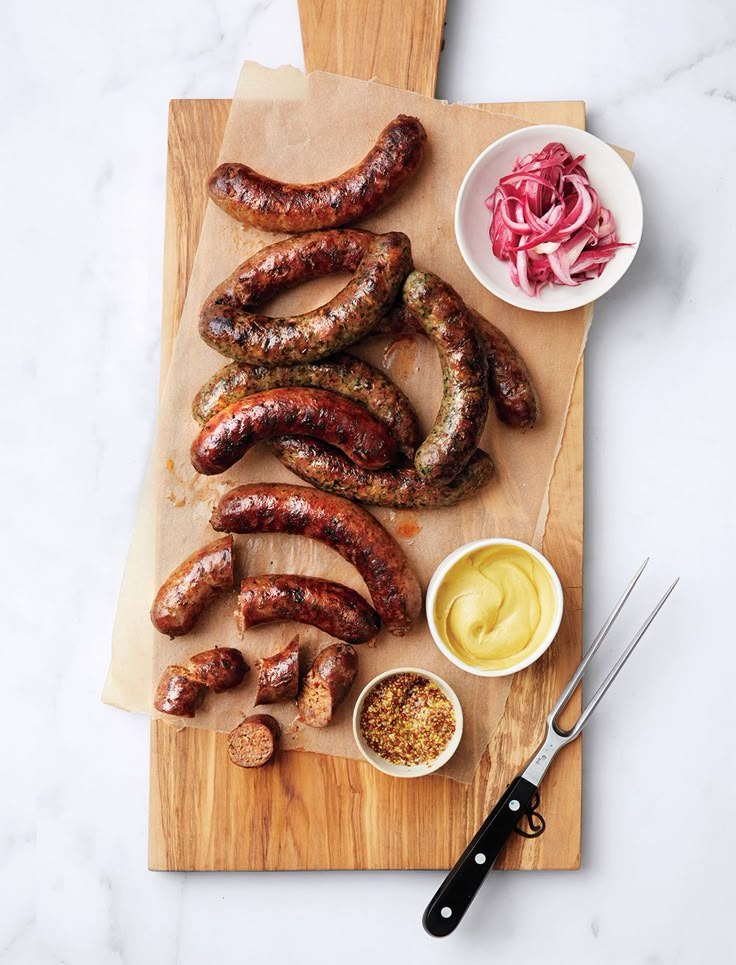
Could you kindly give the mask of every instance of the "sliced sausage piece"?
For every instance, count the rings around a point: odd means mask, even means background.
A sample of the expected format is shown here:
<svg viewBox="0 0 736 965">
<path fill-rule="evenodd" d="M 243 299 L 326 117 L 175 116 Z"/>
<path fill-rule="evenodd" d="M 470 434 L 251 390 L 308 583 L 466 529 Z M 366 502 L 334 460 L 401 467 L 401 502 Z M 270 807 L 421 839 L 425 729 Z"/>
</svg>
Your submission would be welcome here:
<svg viewBox="0 0 736 965">
<path fill-rule="evenodd" d="M 211 199 L 234 219 L 267 231 L 295 233 L 339 226 L 360 220 L 383 207 L 415 172 L 422 160 L 427 138 L 426 132 L 418 118 L 400 114 L 382 130 L 374 146 L 358 164 L 330 180 L 304 185 L 284 183 L 263 175 L 241 163 L 225 163 L 219 166 L 208 180 L 208 191 Z"/>
<path fill-rule="evenodd" d="M 293 434 L 314 436 L 339 448 L 358 464 L 368 468 L 382 468 L 394 462 L 397 452 L 396 443 L 384 424 L 375 419 L 363 405 L 334 392 L 321 389 L 295 387 L 274 389 L 249 396 L 228 406 L 209 420 L 191 445 L 191 462 L 199 474 L 214 475 L 226 471 L 259 441 L 285 434 Z"/>
<path fill-rule="evenodd" d="M 198 680 L 214 692 L 218 693 L 233 688 L 241 683 L 249 669 L 240 651 L 233 648 L 216 648 L 193 655 L 190 659 L 189 664 L 191 671 Z"/>
<path fill-rule="evenodd" d="M 299 689 L 300 667 L 300 655 L 299 638 L 297 635 L 287 646 L 277 653 L 269 657 L 262 658 L 259 662 L 257 688 L 255 698 L 255 705 L 276 703 L 295 699 Z"/>
<path fill-rule="evenodd" d="M 307 725 L 320 728 L 328 725 L 332 719 L 334 712 L 347 695 L 355 679 L 358 669 L 358 659 L 356 650 L 348 644 L 336 644 L 328 647 L 320 652 L 304 679 L 297 703 L 301 716 Z"/>
<path fill-rule="evenodd" d="M 228 739 L 228 750 L 231 761 L 241 767 L 259 767 L 267 763 L 273 756 L 277 747 L 280 735 L 280 727 L 277 721 L 271 716 L 267 714 L 256 714 L 248 717 L 230 732 Z"/>
<path fill-rule="evenodd" d="M 221 591 L 232 588 L 234 583 L 233 556 L 233 541 L 231 535 L 210 543 L 196 551 L 180 564 L 163 583 L 154 600 L 150 613 L 152 623 L 158 631 L 172 638 L 188 633 L 193 627 L 201 613 Z"/>
<path fill-rule="evenodd" d="M 323 579 L 291 574 L 274 574 L 247 578 L 243 581 L 237 603 L 236 618 L 241 634 L 250 627 L 267 622 L 290 620 L 314 626 L 337 638 L 353 644 L 361 644 L 374 639 L 380 628 L 380 618 L 374 609 L 354 590 L 342 584 Z"/>
<path fill-rule="evenodd" d="M 384 424 L 395 439 L 402 453 L 412 460 L 422 436 L 416 414 L 406 395 L 382 372 L 368 363 L 347 353 L 338 353 L 330 358 L 318 362 L 276 367 L 250 366 L 244 363 L 231 363 L 218 371 L 197 393 L 192 408 L 194 418 L 202 425 L 231 404 L 259 392 L 296 386 L 329 390 L 364 405 L 370 414 Z"/>
<path fill-rule="evenodd" d="M 324 358 L 359 340 L 373 328 L 393 304 L 412 265 L 410 242 L 406 235 L 397 232 L 373 236 L 353 276 L 343 289 L 324 305 L 298 316 L 274 317 L 254 313 L 216 289 L 205 303 L 200 315 L 199 332 L 203 340 L 214 349 L 229 358 L 251 364 L 271 366 L 309 362 Z"/>
<path fill-rule="evenodd" d="M 196 676 L 185 667 L 172 665 L 166 668 L 160 680 L 155 694 L 154 705 L 155 709 L 162 713 L 189 718 L 195 717 L 196 710 L 202 704 L 207 688 L 198 680 Z"/>
<path fill-rule="evenodd" d="M 478 449 L 461 473 L 448 483 L 434 484 L 421 477 L 414 467 L 403 467 L 386 470 L 366 470 L 358 467 L 337 450 L 308 437 L 285 436 L 271 441 L 270 446 L 272 451 L 285 467 L 304 480 L 320 489 L 363 503 L 405 509 L 430 508 L 454 505 L 470 497 L 487 484 L 494 472 L 493 460 L 483 451 Z"/>
<path fill-rule="evenodd" d="M 211 518 L 211 524 L 215 530 L 236 533 L 282 532 L 316 539 L 333 548 L 356 567 L 368 587 L 374 606 L 387 629 L 394 634 L 402 636 L 411 630 L 421 610 L 422 596 L 420 586 L 402 550 L 384 528 L 370 513 L 348 500 L 306 487 L 272 483 L 259 483 L 235 487 L 222 497 Z"/>
<path fill-rule="evenodd" d="M 441 405 L 430 433 L 418 449 L 415 458 L 415 467 L 420 475 L 436 484 L 449 482 L 465 468 L 476 450 L 485 425 L 489 405 L 488 368 L 486 352 L 473 320 L 459 295 L 444 281 L 431 273 L 413 271 L 404 284 L 403 301 L 412 313 L 416 315 L 438 350 L 443 374 L 443 395 Z"/>
</svg>

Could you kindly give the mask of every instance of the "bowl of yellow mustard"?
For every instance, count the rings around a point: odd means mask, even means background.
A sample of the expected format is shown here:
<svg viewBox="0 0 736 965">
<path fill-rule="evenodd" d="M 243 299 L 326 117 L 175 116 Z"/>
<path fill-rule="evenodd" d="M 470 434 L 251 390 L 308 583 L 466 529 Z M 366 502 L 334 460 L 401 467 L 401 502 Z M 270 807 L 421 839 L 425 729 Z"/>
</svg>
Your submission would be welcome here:
<svg viewBox="0 0 736 965">
<path fill-rule="evenodd" d="M 504 538 L 488 538 L 465 544 L 446 557 L 435 570 L 426 593 L 426 613 L 431 634 L 440 651 L 456 666 L 479 676 L 505 676 L 528 667 L 547 650 L 557 635 L 563 612 L 563 595 L 560 580 L 550 562 L 534 548 L 520 541 Z"/>
</svg>

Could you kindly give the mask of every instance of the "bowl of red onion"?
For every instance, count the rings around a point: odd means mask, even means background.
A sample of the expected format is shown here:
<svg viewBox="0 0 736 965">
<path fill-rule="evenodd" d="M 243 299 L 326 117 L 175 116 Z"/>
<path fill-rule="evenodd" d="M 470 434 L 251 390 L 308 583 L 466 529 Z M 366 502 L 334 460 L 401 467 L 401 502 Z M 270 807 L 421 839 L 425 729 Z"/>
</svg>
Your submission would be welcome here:
<svg viewBox="0 0 736 965">
<path fill-rule="evenodd" d="M 455 212 L 456 240 L 467 266 L 484 287 L 509 304 L 532 311 L 555 312 L 582 307 L 603 295 L 623 276 L 635 257 L 642 234 L 643 208 L 638 186 L 627 164 L 613 148 L 586 131 L 563 125 L 537 125 L 518 130 L 494 142 L 474 160 L 459 189 Z"/>
</svg>

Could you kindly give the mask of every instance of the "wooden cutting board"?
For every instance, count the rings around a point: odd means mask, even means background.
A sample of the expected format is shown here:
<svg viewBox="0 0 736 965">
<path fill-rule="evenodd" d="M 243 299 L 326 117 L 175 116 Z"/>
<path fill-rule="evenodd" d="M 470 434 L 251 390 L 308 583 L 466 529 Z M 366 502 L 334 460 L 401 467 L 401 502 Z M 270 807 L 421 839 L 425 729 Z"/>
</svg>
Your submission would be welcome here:
<svg viewBox="0 0 736 965">
<path fill-rule="evenodd" d="M 227 759 L 226 735 L 187 728 L 179 732 L 160 721 L 151 722 L 149 866 L 152 870 L 447 869 L 457 857 L 503 789 L 540 740 L 545 715 L 579 659 L 582 645 L 583 427 L 583 366 L 581 361 L 562 445 L 553 477 L 544 550 L 555 559 L 568 602 L 558 644 L 533 666 L 514 678 L 504 715 L 470 786 L 436 776 L 410 781 L 393 780 L 364 763 L 301 752 L 282 754 L 272 766 L 251 771 L 234 768 Z M 367 79 L 372 77 L 428 95 L 434 94 L 446 0 L 421 0 L 400 5 L 388 0 L 299 0 L 306 70 L 322 69 Z M 164 383 L 197 245 L 206 202 L 205 181 L 215 163 L 230 104 L 228 100 L 171 102 L 169 124 L 161 376 Z M 541 809 L 548 827 L 539 839 L 512 838 L 497 868 L 570 869 L 579 867 L 581 816 L 581 744 L 579 740 L 554 761 L 543 787 Z M 585 109 L 581 101 L 481 105 L 534 122 L 585 126 Z M 579 696 L 568 710 L 572 717 L 579 711 Z"/>
</svg>

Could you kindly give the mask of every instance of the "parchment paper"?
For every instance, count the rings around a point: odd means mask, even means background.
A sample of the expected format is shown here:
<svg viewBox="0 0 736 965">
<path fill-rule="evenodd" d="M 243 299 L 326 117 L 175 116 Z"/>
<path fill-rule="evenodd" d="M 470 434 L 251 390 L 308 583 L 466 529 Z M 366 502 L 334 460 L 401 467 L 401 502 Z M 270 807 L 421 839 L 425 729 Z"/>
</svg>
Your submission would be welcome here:
<svg viewBox="0 0 736 965">
<path fill-rule="evenodd" d="M 465 266 L 452 234 L 454 201 L 464 173 L 480 151 L 496 139 L 527 124 L 517 119 L 443 102 L 379 84 L 316 72 L 305 79 L 295 68 L 268 69 L 245 64 L 222 142 L 220 161 L 240 160 L 279 179 L 301 182 L 321 180 L 347 168 L 366 153 L 385 124 L 400 112 L 419 116 L 428 133 L 429 152 L 416 178 L 397 200 L 362 225 L 376 231 L 401 230 L 411 238 L 415 266 L 435 272 L 450 282 L 470 305 L 505 330 L 527 361 L 541 398 L 543 417 L 534 429 L 524 433 L 503 427 L 491 412 L 482 442 L 497 464 L 496 478 L 481 494 L 457 507 L 416 512 L 370 509 L 403 546 L 424 588 L 438 562 L 461 543 L 481 537 L 503 535 L 541 544 L 547 510 L 547 493 L 591 316 L 590 308 L 559 314 L 525 312 L 506 305 L 484 290 Z M 232 617 L 235 595 L 222 598 L 187 636 L 171 642 L 153 631 L 147 614 L 155 589 L 181 559 L 216 536 L 207 521 L 219 496 L 237 483 L 260 481 L 301 482 L 284 469 L 263 445 L 251 450 L 241 462 L 221 477 L 199 477 L 189 463 L 189 446 L 199 428 L 191 416 L 191 400 L 202 383 L 228 361 L 201 342 L 197 330 L 199 308 L 210 291 L 250 254 L 281 237 L 240 225 L 209 203 L 160 410 L 159 427 L 120 596 L 113 638 L 113 655 L 102 699 L 125 709 L 151 713 L 154 683 L 168 663 L 185 663 L 190 655 L 215 646 L 239 646 L 253 668 L 240 688 L 208 699 L 189 726 L 228 731 L 253 710 L 256 658 L 279 650 L 297 632 L 312 655 L 334 640 L 317 630 L 288 623 L 251 629 L 241 642 Z M 268 708 L 285 727 L 283 747 L 358 758 L 351 728 L 352 707 L 365 682 L 384 669 L 409 665 L 436 671 L 456 689 L 464 710 L 465 728 L 461 747 L 442 773 L 468 783 L 503 711 L 512 678 L 482 679 L 458 670 L 437 651 L 423 617 L 410 635 L 399 639 L 382 630 L 375 647 L 359 647 L 360 675 L 329 728 L 317 730 L 295 724 L 296 708 L 282 704 Z M 341 581 L 367 595 L 367 589 L 353 567 L 328 548 L 303 538 L 276 534 L 236 537 L 238 576 L 271 572 L 302 573 Z M 424 338 L 393 341 L 377 337 L 350 350 L 386 370 L 412 399 L 425 431 L 432 425 L 441 395 L 441 374 L 436 352 Z M 303 311 L 326 300 L 346 282 L 345 276 L 312 281 L 274 301 L 268 309 L 275 314 Z M 158 522 L 155 548 L 150 541 L 154 519 Z"/>
</svg>

